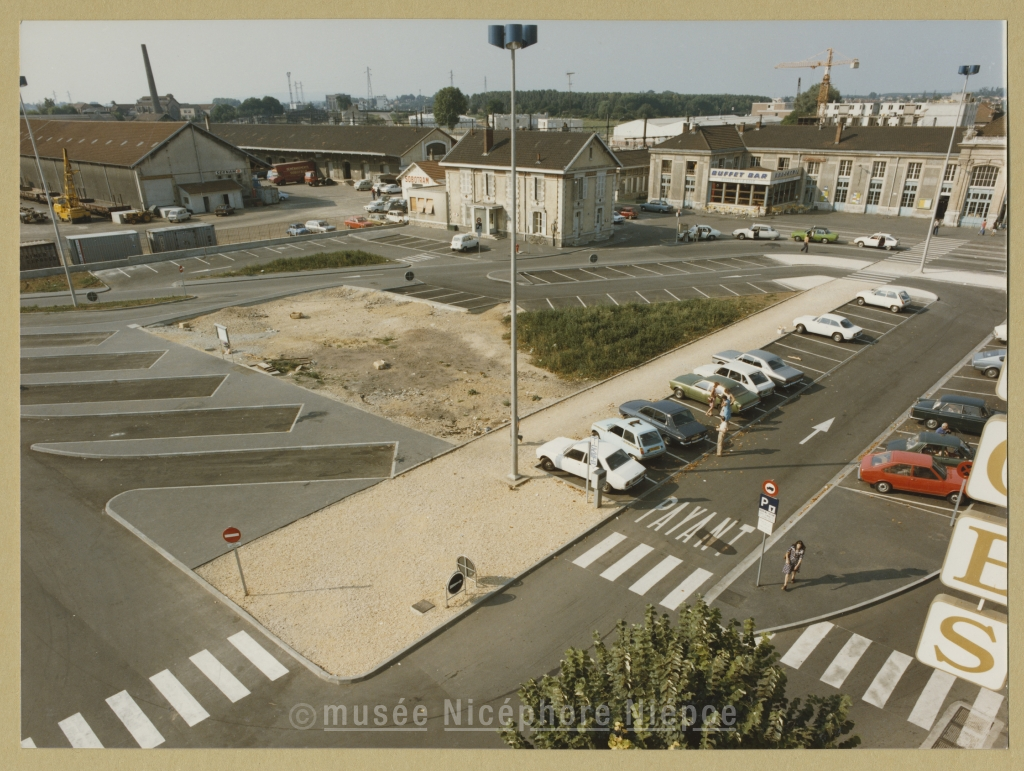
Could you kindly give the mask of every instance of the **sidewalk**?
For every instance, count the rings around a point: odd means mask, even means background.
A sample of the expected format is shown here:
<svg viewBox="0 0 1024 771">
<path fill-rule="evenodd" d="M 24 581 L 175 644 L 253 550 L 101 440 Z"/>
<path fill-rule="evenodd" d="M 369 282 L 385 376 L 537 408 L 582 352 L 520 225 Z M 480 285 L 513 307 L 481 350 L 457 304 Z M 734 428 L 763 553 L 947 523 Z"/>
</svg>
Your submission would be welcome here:
<svg viewBox="0 0 1024 771">
<path fill-rule="evenodd" d="M 520 472 L 530 480 L 512 491 L 504 480 L 509 470 L 509 430 L 497 431 L 285 527 L 239 549 L 251 596 L 243 597 L 233 556 L 221 557 L 199 568 L 196 572 L 310 660 L 334 675 L 348 678 L 366 672 L 448 620 L 484 594 L 497 588 L 614 512 L 610 505 L 596 512 L 579 491 L 535 468 L 534 448 L 556 436 L 581 436 L 592 422 L 614 413 L 619 403 L 634 398 L 663 398 L 670 379 L 710 360 L 712 354 L 726 348 L 753 349 L 775 340 L 778 327 L 789 327 L 796 316 L 830 310 L 853 296 L 864 285 L 843 279 L 820 285 L 728 328 L 521 420 Z M 445 583 L 461 554 L 473 559 L 480 574 L 480 590 L 458 597 L 445 609 Z M 436 607 L 422 616 L 410 607 L 424 598 Z"/>
</svg>

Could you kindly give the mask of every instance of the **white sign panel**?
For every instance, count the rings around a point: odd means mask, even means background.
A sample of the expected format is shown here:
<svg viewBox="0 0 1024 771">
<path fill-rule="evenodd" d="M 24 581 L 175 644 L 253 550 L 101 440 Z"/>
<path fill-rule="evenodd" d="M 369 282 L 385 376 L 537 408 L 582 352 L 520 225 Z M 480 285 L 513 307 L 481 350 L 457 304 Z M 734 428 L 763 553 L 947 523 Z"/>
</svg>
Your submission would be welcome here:
<svg viewBox="0 0 1024 771">
<path fill-rule="evenodd" d="M 964 512 L 956 523 L 940 575 L 941 582 L 946 586 L 1005 606 L 1007 602 L 1008 572 L 1007 562 L 1008 558 L 1007 521 L 999 518 L 974 512 Z"/>
<path fill-rule="evenodd" d="M 215 324 L 218 338 L 225 348 L 230 348 L 230 344 L 228 331 L 226 327 L 219 324 Z"/>
<path fill-rule="evenodd" d="M 596 469 L 598 467 L 599 455 L 599 437 L 596 435 L 592 435 L 590 441 L 589 464 L 592 469 Z"/>
<path fill-rule="evenodd" d="M 993 691 L 1000 691 L 1005 684 L 1008 665 L 1008 628 L 1006 615 L 988 610 L 978 611 L 975 605 L 940 593 L 931 603 L 916 653 L 916 658 L 922 663 Z"/>
<path fill-rule="evenodd" d="M 1003 507 L 1007 506 L 1008 471 L 1007 456 L 1007 415 L 998 414 L 991 417 L 985 424 L 966 487 L 966 493 L 972 499 Z"/>
<path fill-rule="evenodd" d="M 773 521 L 763 518 L 759 516 L 757 526 L 757 530 L 763 532 L 768 535 L 772 534 L 773 530 Z"/>
</svg>

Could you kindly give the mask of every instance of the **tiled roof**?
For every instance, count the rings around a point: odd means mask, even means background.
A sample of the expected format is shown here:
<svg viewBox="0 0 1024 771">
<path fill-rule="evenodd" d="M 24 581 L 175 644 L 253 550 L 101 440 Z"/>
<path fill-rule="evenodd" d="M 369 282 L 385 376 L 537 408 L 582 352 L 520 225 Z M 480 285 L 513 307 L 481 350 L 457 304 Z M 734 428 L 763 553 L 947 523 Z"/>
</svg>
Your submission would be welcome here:
<svg viewBox="0 0 1024 771">
<path fill-rule="evenodd" d="M 179 122 L 97 121 L 72 121 L 31 119 L 31 126 L 41 158 L 62 159 L 62 149 L 66 148 L 70 159 L 74 161 L 129 167 L 134 166 L 153 150 L 170 139 L 187 124 Z M 23 117 L 20 122 L 20 155 L 31 157 L 33 150 Z"/>
<path fill-rule="evenodd" d="M 698 127 L 693 132 L 685 131 L 656 145 L 656 149 L 673 149 L 697 151 L 709 151 L 740 150 L 744 148 L 742 137 L 734 125 Z"/>
<path fill-rule="evenodd" d="M 527 131 L 516 131 L 517 157 L 517 170 L 527 171 L 531 168 L 564 171 L 591 139 L 603 145 L 598 135 L 582 132 L 563 132 Z M 470 130 L 441 162 L 444 166 L 460 164 L 506 168 L 511 166 L 510 131 L 493 130 L 493 145 L 487 155 L 483 154 L 484 130 Z"/>
<path fill-rule="evenodd" d="M 650 160 L 650 151 L 645 149 L 640 149 L 636 150 L 615 150 L 614 153 L 621 163 L 623 167 L 628 167 L 649 166 Z"/>
<path fill-rule="evenodd" d="M 438 161 L 417 161 L 414 165 L 420 169 L 424 174 L 439 183 L 444 184 L 446 181 L 446 175 L 444 170 Z M 408 168 L 412 168 L 412 163 Z"/>
<path fill-rule="evenodd" d="M 774 125 L 763 127 L 759 130 L 745 130 L 742 140 L 748 149 L 833 150 L 856 152 L 945 153 L 949 144 L 951 127 L 926 127 L 852 126 L 844 127 L 838 144 L 835 143 L 836 127 Z M 960 138 L 966 130 L 961 127 L 958 131 Z"/>
<path fill-rule="evenodd" d="M 995 137 L 999 136 L 1003 137 L 1007 137 L 1005 114 L 1002 114 L 983 127 L 978 130 L 978 134 L 985 137 Z"/>
<path fill-rule="evenodd" d="M 142 122 L 166 122 L 173 121 L 173 119 L 167 112 L 163 112 L 159 113 L 138 113 L 134 120 Z"/>
<path fill-rule="evenodd" d="M 236 191 L 241 190 L 241 186 L 234 180 L 215 180 L 201 183 L 178 184 L 178 187 L 182 190 L 191 195 L 203 195 L 228 191 Z"/>
<path fill-rule="evenodd" d="M 290 150 L 308 152 L 332 152 L 400 157 L 412 147 L 432 133 L 440 130 L 432 127 L 394 126 L 342 126 L 286 124 L 214 124 L 210 127 L 212 133 L 237 146 L 249 150 Z"/>
</svg>

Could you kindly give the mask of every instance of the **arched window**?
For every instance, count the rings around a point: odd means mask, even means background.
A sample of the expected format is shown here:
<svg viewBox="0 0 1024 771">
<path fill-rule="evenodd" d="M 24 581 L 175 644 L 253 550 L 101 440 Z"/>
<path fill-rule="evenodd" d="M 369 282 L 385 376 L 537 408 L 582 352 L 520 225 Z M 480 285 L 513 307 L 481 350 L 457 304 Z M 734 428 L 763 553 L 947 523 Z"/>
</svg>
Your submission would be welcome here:
<svg viewBox="0 0 1024 771">
<path fill-rule="evenodd" d="M 971 187 L 975 187 L 994 188 L 998 172 L 997 167 L 991 166 L 980 166 L 973 169 L 969 185 Z"/>
</svg>

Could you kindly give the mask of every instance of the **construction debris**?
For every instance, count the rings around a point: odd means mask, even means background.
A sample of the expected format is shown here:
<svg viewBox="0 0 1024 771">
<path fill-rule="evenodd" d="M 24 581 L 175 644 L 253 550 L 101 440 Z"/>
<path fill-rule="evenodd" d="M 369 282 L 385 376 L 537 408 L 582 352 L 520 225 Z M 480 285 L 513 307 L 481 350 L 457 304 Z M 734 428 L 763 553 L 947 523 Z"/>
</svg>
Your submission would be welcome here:
<svg viewBox="0 0 1024 771">
<path fill-rule="evenodd" d="M 390 368 L 390 364 L 382 359 L 381 360 L 377 360 L 373 362 L 373 367 L 377 370 L 382 370 Z"/>
</svg>

